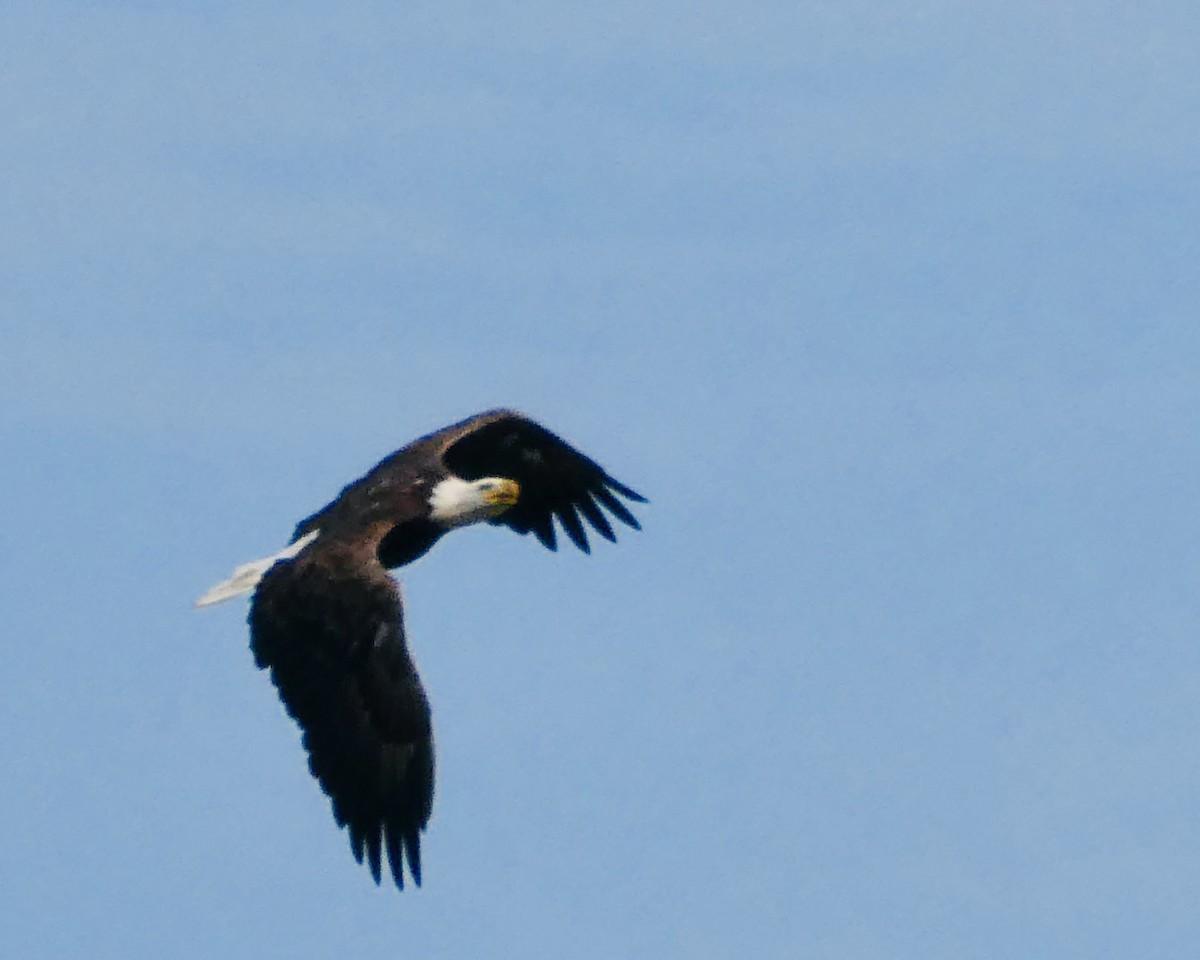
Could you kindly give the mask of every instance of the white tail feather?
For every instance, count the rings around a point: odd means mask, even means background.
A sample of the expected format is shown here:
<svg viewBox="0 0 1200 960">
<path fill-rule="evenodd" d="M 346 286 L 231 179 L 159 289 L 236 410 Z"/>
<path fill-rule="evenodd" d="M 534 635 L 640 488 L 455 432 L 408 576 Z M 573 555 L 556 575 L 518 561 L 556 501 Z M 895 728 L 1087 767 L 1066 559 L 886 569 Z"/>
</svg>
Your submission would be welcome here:
<svg viewBox="0 0 1200 960">
<path fill-rule="evenodd" d="M 265 573 L 279 560 L 293 558 L 318 536 L 319 531 L 314 530 L 274 555 L 238 566 L 233 572 L 230 578 L 212 587 L 199 597 L 193 605 L 197 608 L 210 606 L 238 596 L 252 593 Z"/>
</svg>

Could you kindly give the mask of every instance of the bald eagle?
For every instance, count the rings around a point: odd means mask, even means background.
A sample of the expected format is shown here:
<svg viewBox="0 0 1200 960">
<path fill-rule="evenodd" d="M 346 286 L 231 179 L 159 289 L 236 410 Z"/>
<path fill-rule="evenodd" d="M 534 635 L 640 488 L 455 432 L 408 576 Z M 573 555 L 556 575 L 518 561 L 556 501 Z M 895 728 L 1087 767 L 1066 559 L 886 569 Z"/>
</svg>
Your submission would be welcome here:
<svg viewBox="0 0 1200 960">
<path fill-rule="evenodd" d="M 482 521 L 534 536 L 548 549 L 556 550 L 555 518 L 575 547 L 590 553 L 585 523 L 610 542 L 617 540 L 606 512 L 633 529 L 641 527 L 622 500 L 647 501 L 549 430 L 515 411 L 501 409 L 482 413 L 422 437 L 389 456 L 342 491 L 336 499 L 297 525 L 290 545 L 275 555 L 244 565 L 196 601 L 202 607 L 252 592 L 249 618 L 251 648 L 257 667 L 268 670 L 285 708 L 301 729 L 311 772 L 330 799 L 335 821 L 348 830 L 351 849 L 358 864 L 366 859 L 375 884 L 380 884 L 384 854 L 397 888 L 404 889 L 404 864 L 414 883 L 421 884 L 420 835 L 430 819 L 434 786 L 434 752 L 429 703 L 406 644 L 401 593 L 387 571 L 421 558 L 448 530 Z"/>
</svg>

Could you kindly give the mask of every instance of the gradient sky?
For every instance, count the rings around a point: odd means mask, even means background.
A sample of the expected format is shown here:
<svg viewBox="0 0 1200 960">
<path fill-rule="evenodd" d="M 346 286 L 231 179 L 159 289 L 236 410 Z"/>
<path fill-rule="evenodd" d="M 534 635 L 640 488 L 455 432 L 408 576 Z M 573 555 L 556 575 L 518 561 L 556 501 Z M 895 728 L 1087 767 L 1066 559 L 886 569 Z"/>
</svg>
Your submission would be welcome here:
<svg viewBox="0 0 1200 960">
<path fill-rule="evenodd" d="M 6 957 L 39 958 L 618 957 L 916 959 L 1193 958 L 1200 935 L 1200 524 L 1194 504 L 1200 481 L 1200 20 L 1192 3 L 949 3 L 554 3 L 16 3 L 7 4 L 0 36 L 0 562 L 7 621 L 0 685 L 0 944 Z M 277 550 L 295 524 L 392 448 L 441 424 L 501 403 L 531 412 L 651 498 L 641 532 L 582 557 L 487 527 L 456 534 L 405 573 L 409 635 L 434 705 L 440 775 L 421 891 L 374 888 L 306 770 L 296 731 L 248 653 L 244 602 L 196 613 L 190 601 L 235 564 Z"/>
</svg>

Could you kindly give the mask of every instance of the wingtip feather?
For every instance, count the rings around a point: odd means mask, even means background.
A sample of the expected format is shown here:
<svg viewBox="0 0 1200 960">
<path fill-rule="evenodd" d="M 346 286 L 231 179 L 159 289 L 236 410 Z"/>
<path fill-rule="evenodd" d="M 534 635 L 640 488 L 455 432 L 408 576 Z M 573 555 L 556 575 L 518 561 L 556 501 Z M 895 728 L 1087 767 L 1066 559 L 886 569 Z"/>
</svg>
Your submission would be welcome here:
<svg viewBox="0 0 1200 960">
<path fill-rule="evenodd" d="M 611 477 L 605 474 L 605 483 L 610 487 L 628 499 L 641 503 L 649 503 L 648 499 L 634 490 Z"/>
</svg>

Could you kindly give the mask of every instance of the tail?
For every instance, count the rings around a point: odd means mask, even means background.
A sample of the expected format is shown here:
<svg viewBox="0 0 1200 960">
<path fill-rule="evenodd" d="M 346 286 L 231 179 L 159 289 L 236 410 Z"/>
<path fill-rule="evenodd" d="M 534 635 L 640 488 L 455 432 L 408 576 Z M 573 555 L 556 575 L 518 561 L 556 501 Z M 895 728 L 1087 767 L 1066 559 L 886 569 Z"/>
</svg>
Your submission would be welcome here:
<svg viewBox="0 0 1200 960">
<path fill-rule="evenodd" d="M 278 553 L 268 557 L 238 566 L 233 572 L 230 578 L 215 585 L 199 597 L 193 605 L 197 608 L 211 606 L 234 597 L 253 593 L 262 577 L 277 561 L 294 557 L 318 536 L 320 530 L 313 530 Z"/>
</svg>

